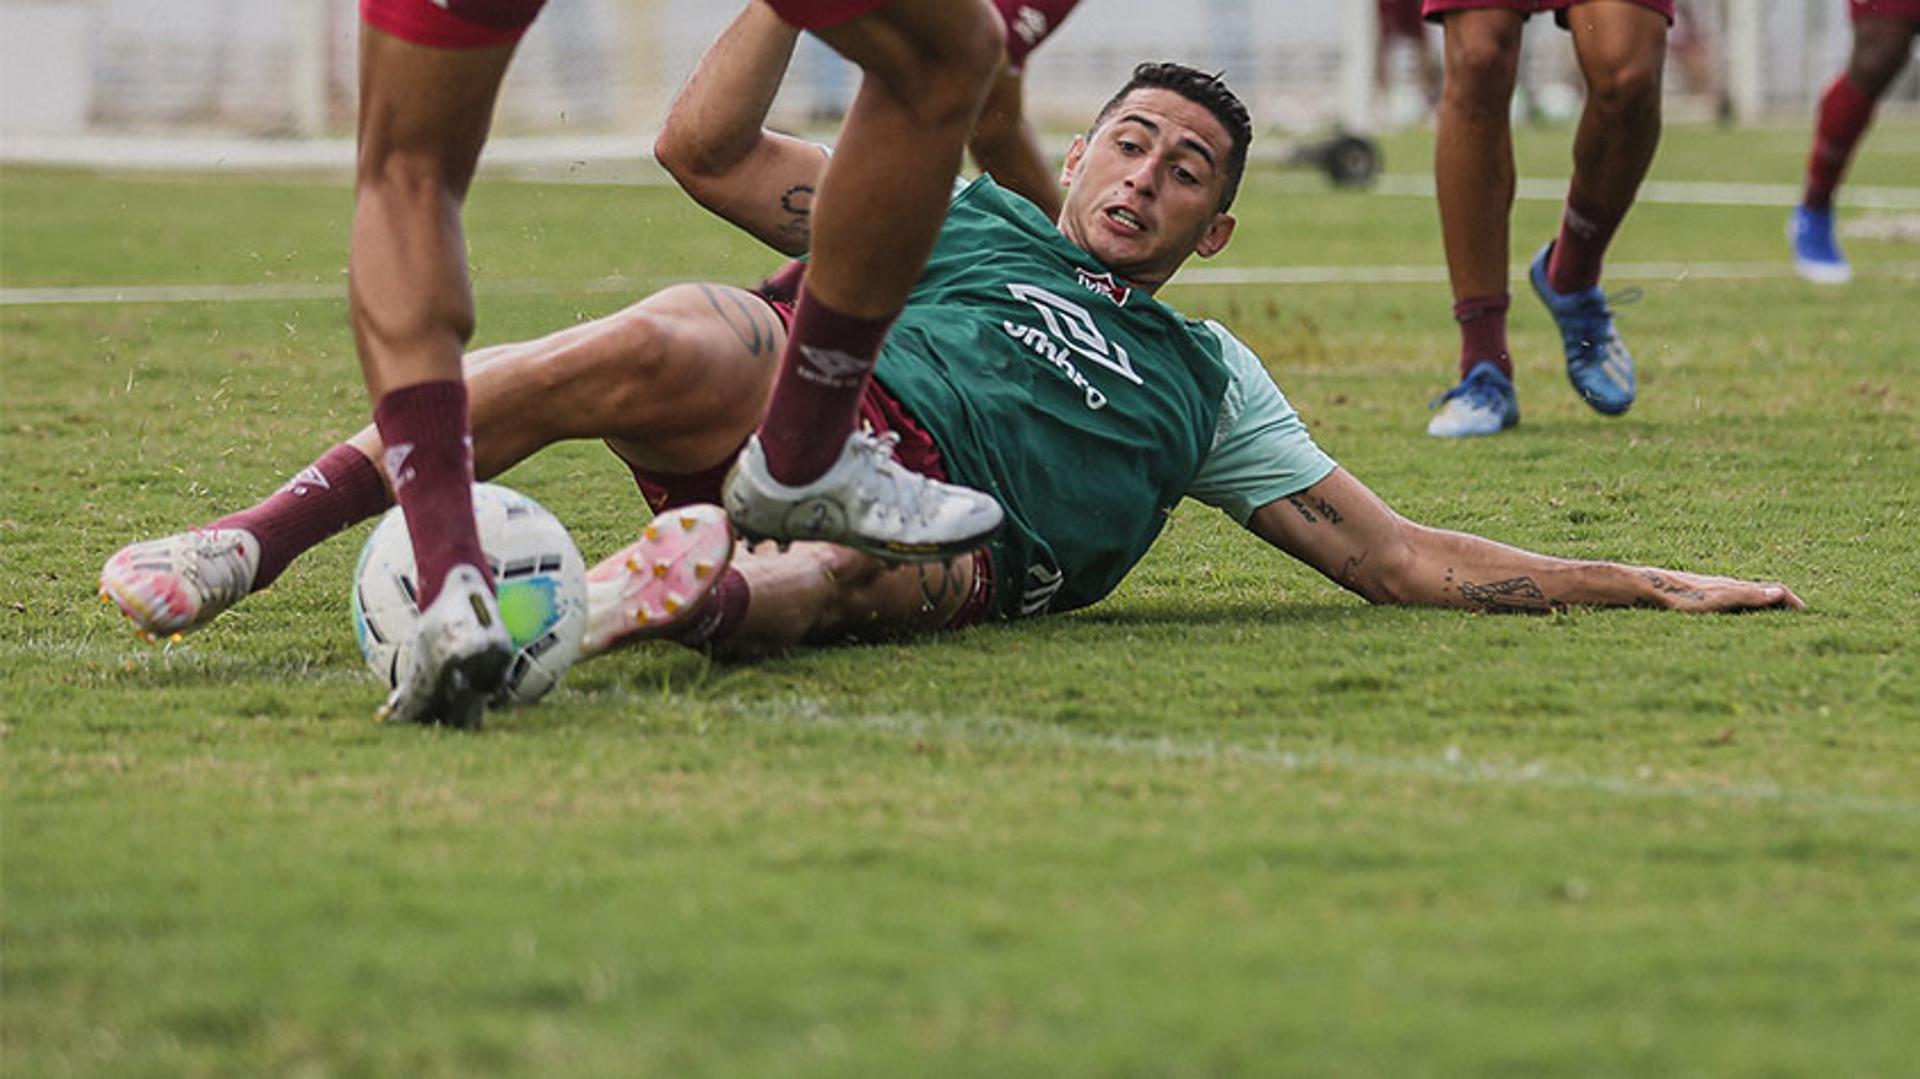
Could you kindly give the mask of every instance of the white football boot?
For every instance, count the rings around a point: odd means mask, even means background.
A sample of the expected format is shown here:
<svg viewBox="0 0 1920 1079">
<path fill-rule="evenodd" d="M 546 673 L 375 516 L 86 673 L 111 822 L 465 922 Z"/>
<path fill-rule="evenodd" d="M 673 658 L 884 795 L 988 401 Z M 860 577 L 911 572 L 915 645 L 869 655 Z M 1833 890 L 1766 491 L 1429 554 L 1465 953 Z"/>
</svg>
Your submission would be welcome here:
<svg viewBox="0 0 1920 1079">
<path fill-rule="evenodd" d="M 669 636 L 703 612 L 733 556 L 735 535 L 723 509 L 708 503 L 666 510 L 645 527 L 639 540 L 602 561 L 586 573 L 588 617 L 582 645 L 582 658 L 588 658 L 626 644 Z"/>
<path fill-rule="evenodd" d="M 105 562 L 100 575 L 100 597 L 113 603 L 135 623 L 139 635 L 150 642 L 176 637 L 200 628 L 251 591 L 260 561 L 260 545 L 254 534 L 243 529 L 196 529 L 159 539 L 129 544 Z"/>
<path fill-rule="evenodd" d="M 514 655 L 513 642 L 499 615 L 494 591 L 478 568 L 460 563 L 449 571 L 435 600 L 421 613 L 410 669 L 375 717 L 380 722 L 440 723 L 458 728 L 473 729 L 481 727 L 487 703 L 498 688 Z"/>
<path fill-rule="evenodd" d="M 770 475 L 758 435 L 750 438 L 722 488 L 725 508 L 739 532 L 749 538 L 781 541 L 818 540 L 847 546 L 889 561 L 929 561 L 945 559 L 980 547 L 1000 529 L 1005 515 L 995 499 L 968 488 L 935 481 L 906 469 L 891 456 L 899 436 L 891 432 L 878 436 L 857 430 L 849 435 L 837 461 L 820 478 L 800 486 L 787 486 Z"/>
</svg>

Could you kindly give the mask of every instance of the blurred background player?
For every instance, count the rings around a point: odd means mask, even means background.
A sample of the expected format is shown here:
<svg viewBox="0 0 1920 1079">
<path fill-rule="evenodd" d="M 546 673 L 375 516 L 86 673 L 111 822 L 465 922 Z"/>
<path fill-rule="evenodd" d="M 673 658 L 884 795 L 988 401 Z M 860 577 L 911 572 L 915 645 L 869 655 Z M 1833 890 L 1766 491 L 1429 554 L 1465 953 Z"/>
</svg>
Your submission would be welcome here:
<svg viewBox="0 0 1920 1079">
<path fill-rule="evenodd" d="M 1445 82 L 1437 117 L 1436 184 L 1456 320 L 1461 330 L 1460 383 L 1438 399 L 1427 433 L 1440 438 L 1493 435 L 1519 422 L 1507 336 L 1510 210 L 1516 187 L 1509 114 L 1525 20 L 1548 11 L 1570 35 L 1588 93 L 1573 146 L 1574 170 L 1558 236 L 1541 248 L 1529 267 L 1530 282 L 1561 330 L 1569 379 L 1584 401 L 1602 414 L 1617 415 L 1630 408 L 1636 391 L 1633 359 L 1617 335 L 1610 307 L 1599 286 L 1603 255 L 1632 204 L 1654 155 L 1661 129 L 1661 84 L 1673 0 L 1424 0 L 1425 18 L 1443 23 Z"/>
<path fill-rule="evenodd" d="M 975 548 L 999 529 L 1004 514 L 989 496 L 915 475 L 893 460 L 884 441 L 857 428 L 858 408 L 885 336 L 934 244 L 973 124 L 1005 55 L 1002 21 L 985 0 L 763 0 L 783 21 L 814 34 L 863 70 L 862 81 L 811 205 L 811 253 L 795 306 L 794 320 L 764 417 L 724 483 L 725 504 L 737 528 L 755 538 L 831 540 L 888 559 L 937 559 Z"/>
<path fill-rule="evenodd" d="M 1443 75 L 1440 61 L 1427 40 L 1427 28 L 1422 16 L 1422 0 L 1378 0 L 1377 43 L 1375 61 L 1375 83 L 1383 95 L 1390 95 L 1393 55 L 1396 45 L 1402 45 L 1412 52 L 1421 100 L 1429 111 L 1438 103 L 1442 91 Z"/>
<path fill-rule="evenodd" d="M 1796 271 L 1809 282 L 1840 284 L 1851 280 L 1852 270 L 1837 242 L 1832 202 L 1854 150 L 1870 124 L 1878 102 L 1907 63 L 1916 34 L 1920 32 L 1920 0 L 1850 0 L 1853 40 L 1847 68 L 1828 86 L 1819 102 L 1815 132 L 1801 201 L 1790 218 L 1788 230 Z"/>
</svg>

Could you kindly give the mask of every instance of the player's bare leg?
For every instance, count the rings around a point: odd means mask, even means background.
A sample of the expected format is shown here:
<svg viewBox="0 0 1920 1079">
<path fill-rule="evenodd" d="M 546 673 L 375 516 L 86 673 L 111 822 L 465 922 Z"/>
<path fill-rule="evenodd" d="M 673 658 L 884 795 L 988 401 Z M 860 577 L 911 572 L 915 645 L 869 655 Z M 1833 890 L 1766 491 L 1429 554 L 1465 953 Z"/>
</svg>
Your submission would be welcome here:
<svg viewBox="0 0 1920 1079">
<path fill-rule="evenodd" d="M 727 551 L 734 537 L 719 506 L 695 505 L 663 511 L 635 543 L 604 560 L 589 573 L 589 627 L 583 652 L 587 657 L 647 640 L 668 640 L 735 658 L 775 654 L 804 643 L 878 638 L 948 627 L 972 598 L 979 570 L 972 554 L 902 566 L 835 544 L 800 542 L 781 549 L 776 544 L 739 542 Z"/>
<path fill-rule="evenodd" d="M 999 527 L 1003 514 L 989 497 L 962 488 L 927 482 L 897 467 L 871 438 L 856 431 L 855 414 L 879 350 L 937 238 L 964 147 L 1002 54 L 1000 21 L 980 0 L 895 0 L 881 9 L 818 32 L 822 39 L 863 68 L 863 80 L 813 204 L 811 257 L 795 312 L 793 331 L 763 422 L 727 483 L 727 509 L 743 533 L 780 539 L 829 539 L 895 559 L 937 558 L 976 546 Z"/>
<path fill-rule="evenodd" d="M 1618 337 L 1609 303 L 1600 288 L 1602 261 L 1615 233 L 1631 207 L 1656 151 L 1661 131 L 1661 95 L 1668 26 L 1662 14 L 1630 0 L 1586 0 L 1568 10 L 1568 24 L 1588 92 L 1574 144 L 1574 169 L 1559 235 L 1537 255 L 1530 269 L 1530 281 L 1562 332 L 1569 380 L 1590 407 L 1608 416 L 1625 412 L 1636 396 L 1634 358 Z"/>
<path fill-rule="evenodd" d="M 488 564 L 478 541 L 471 500 L 472 468 L 460 361 L 475 318 L 466 270 L 461 208 L 488 128 L 493 101 L 513 50 L 511 44 L 481 49 L 428 48 L 363 25 L 358 168 L 350 266 L 350 300 L 362 371 L 390 452 L 385 468 L 404 509 L 420 573 L 422 616 L 414 666 L 380 712 L 383 719 L 476 725 L 511 656 L 511 642 L 497 614 Z"/>
<path fill-rule="evenodd" d="M 744 290 L 705 284 L 672 287 L 622 311 L 533 340 L 481 349 L 466 358 L 476 476 L 490 479 L 549 444 L 575 438 L 601 438 L 631 464 L 658 472 L 685 473 L 713 470 L 731 456 L 758 419 L 786 332 L 766 304 Z M 298 555 L 353 524 L 380 514 L 393 502 L 380 466 L 385 448 L 378 428 L 370 425 L 324 453 L 260 503 L 176 535 L 129 545 L 109 559 L 101 575 L 102 593 L 120 606 L 150 640 L 196 630 L 251 592 L 268 586 Z"/>
<path fill-rule="evenodd" d="M 1427 429 L 1435 437 L 1469 437 L 1498 433 L 1519 421 L 1506 335 L 1509 259 L 1509 216 L 1516 186 L 1509 109 L 1517 77 L 1523 17 L 1503 9 L 1471 9 L 1449 13 L 1444 24 L 1445 81 L 1436 115 L 1435 178 L 1456 323 L 1460 326 L 1459 384 L 1436 402 L 1440 407 Z"/>
<path fill-rule="evenodd" d="M 1831 82 L 1821 97 L 1812 149 L 1809 155 L 1802 197 L 1787 226 L 1797 272 L 1805 279 L 1818 284 L 1842 284 L 1852 279 L 1851 267 L 1837 241 L 1833 201 L 1855 149 L 1870 125 L 1878 102 L 1907 63 L 1918 27 L 1904 20 L 1864 17 L 1854 20 L 1852 48 L 1846 70 Z"/>
</svg>

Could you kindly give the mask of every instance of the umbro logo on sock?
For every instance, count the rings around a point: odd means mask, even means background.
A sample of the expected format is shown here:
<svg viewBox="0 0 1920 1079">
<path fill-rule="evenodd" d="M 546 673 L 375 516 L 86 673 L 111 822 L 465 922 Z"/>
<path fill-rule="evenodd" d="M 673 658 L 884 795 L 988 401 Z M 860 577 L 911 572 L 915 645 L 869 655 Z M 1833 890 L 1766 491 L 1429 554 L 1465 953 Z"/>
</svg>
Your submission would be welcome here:
<svg viewBox="0 0 1920 1079">
<path fill-rule="evenodd" d="M 396 494 L 416 476 L 415 470 L 407 466 L 407 462 L 414 449 L 414 443 L 400 443 L 386 447 L 383 456 L 383 466 Z"/>
<path fill-rule="evenodd" d="M 310 489 L 331 490 L 331 484 L 323 472 L 315 465 L 308 465 L 284 485 L 282 490 L 290 491 L 297 497 L 304 497 Z"/>
<path fill-rule="evenodd" d="M 814 348 L 802 345 L 798 350 L 806 362 L 796 368 L 796 374 L 809 381 L 834 388 L 845 388 L 855 385 L 872 367 L 872 360 L 839 350 Z"/>
</svg>

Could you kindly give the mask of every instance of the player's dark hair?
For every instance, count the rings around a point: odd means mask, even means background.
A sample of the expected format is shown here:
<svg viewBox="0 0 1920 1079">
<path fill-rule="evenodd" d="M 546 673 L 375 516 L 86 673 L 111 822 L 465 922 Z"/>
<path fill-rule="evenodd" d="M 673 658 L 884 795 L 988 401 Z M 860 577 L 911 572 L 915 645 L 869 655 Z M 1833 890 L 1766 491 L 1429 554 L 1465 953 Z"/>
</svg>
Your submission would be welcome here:
<svg viewBox="0 0 1920 1079">
<path fill-rule="evenodd" d="M 1237 194 L 1252 137 L 1251 119 L 1245 104 L 1227 87 L 1220 74 L 1212 74 L 1175 62 L 1148 62 L 1137 65 L 1127 83 L 1102 107 L 1091 128 L 1096 131 L 1128 95 L 1139 89 L 1165 89 L 1178 94 L 1208 109 L 1222 125 L 1230 136 L 1230 150 L 1225 166 L 1227 181 L 1219 208 L 1221 212 L 1228 210 Z"/>
</svg>

